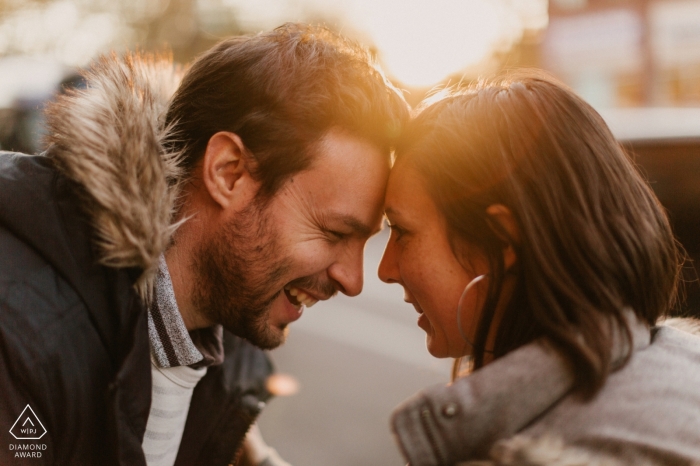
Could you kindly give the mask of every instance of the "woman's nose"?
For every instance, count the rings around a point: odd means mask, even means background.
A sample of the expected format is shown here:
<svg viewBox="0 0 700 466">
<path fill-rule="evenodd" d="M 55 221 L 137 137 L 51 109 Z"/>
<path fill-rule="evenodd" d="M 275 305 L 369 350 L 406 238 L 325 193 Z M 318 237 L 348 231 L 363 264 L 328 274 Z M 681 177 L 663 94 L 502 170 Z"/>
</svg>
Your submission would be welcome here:
<svg viewBox="0 0 700 466">
<path fill-rule="evenodd" d="M 386 283 L 399 283 L 399 276 L 398 272 L 396 250 L 390 237 L 379 265 L 378 271 L 378 275 L 381 280 Z"/>
</svg>

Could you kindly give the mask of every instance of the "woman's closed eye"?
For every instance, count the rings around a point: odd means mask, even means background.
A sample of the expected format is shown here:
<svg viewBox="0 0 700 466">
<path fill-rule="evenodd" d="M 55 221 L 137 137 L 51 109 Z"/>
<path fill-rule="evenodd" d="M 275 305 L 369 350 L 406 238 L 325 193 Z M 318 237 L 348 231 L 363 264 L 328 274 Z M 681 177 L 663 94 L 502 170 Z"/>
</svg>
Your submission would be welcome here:
<svg viewBox="0 0 700 466">
<path fill-rule="evenodd" d="M 395 237 L 395 241 L 401 238 L 406 232 L 407 231 L 396 223 L 388 222 L 388 225 L 392 233 Z"/>
</svg>

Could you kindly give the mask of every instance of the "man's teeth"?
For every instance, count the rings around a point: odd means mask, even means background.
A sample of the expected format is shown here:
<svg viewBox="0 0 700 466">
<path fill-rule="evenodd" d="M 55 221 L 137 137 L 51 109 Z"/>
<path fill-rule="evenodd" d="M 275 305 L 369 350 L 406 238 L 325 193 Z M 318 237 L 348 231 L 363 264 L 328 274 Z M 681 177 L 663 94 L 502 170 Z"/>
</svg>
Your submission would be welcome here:
<svg viewBox="0 0 700 466">
<path fill-rule="evenodd" d="M 284 287 L 289 293 L 291 295 L 295 297 L 298 302 L 306 307 L 311 307 L 318 302 L 318 300 L 310 296 L 303 291 L 289 285 Z"/>
</svg>

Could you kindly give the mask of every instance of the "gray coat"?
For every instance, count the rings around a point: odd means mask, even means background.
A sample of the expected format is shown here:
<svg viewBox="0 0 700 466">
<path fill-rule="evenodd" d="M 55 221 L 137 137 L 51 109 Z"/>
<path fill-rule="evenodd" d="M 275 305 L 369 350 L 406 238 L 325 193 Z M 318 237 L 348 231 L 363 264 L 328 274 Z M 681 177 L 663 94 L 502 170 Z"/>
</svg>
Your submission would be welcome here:
<svg viewBox="0 0 700 466">
<path fill-rule="evenodd" d="M 651 328 L 632 319 L 633 351 L 629 363 L 611 374 L 602 389 L 593 400 L 586 403 L 572 393 L 574 380 L 562 357 L 547 345 L 537 342 L 522 347 L 448 386 L 437 386 L 424 390 L 402 404 L 393 414 L 392 425 L 396 440 L 411 466 L 450 465 L 461 462 L 491 459 L 491 461 L 468 464 L 584 465 L 649 464 L 680 465 L 700 464 L 700 337 L 667 325 Z M 620 361 L 627 350 L 614 344 L 613 361 Z"/>
</svg>

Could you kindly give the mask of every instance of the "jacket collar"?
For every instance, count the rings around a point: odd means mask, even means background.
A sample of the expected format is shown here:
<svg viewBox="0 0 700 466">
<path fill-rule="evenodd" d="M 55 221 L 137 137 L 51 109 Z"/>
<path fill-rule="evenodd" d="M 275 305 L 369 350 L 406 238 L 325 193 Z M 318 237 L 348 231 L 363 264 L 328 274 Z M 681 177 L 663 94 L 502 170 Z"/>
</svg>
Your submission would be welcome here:
<svg viewBox="0 0 700 466">
<path fill-rule="evenodd" d="M 482 369 L 447 386 L 438 386 L 424 391 L 397 408 L 392 419 L 393 428 L 406 457 L 416 464 L 451 464 L 458 460 L 487 456 L 491 446 L 499 439 L 510 437 L 521 430 L 572 391 L 575 381 L 567 362 L 549 343 L 541 340 L 522 347 L 498 359 Z M 618 369 L 630 353 L 649 346 L 651 335 L 649 326 L 638 320 L 631 310 L 626 310 L 625 315 L 632 338 L 631 347 L 624 344 L 622 339 L 614 337 L 611 357 L 613 370 Z"/>
</svg>

